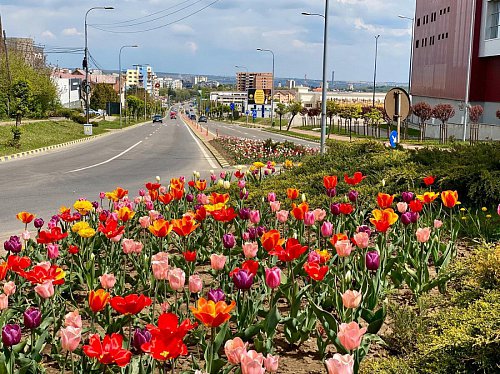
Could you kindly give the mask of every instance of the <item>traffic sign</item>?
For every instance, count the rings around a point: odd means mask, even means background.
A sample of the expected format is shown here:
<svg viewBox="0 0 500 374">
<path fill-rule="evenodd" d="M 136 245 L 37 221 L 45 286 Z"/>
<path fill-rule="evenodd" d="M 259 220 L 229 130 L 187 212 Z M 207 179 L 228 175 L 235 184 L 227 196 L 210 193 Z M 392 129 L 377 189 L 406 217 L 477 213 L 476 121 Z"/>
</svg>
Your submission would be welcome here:
<svg viewBox="0 0 500 374">
<path fill-rule="evenodd" d="M 233 111 L 235 108 L 235 104 L 234 103 L 230 103 L 230 109 Z"/>
<path fill-rule="evenodd" d="M 252 116 L 254 120 L 257 116 L 257 110 L 253 109 L 255 110 L 252 110 Z"/>
<path fill-rule="evenodd" d="M 156 83 L 155 86 L 155 88 L 160 88 L 160 83 Z"/>
<path fill-rule="evenodd" d="M 403 121 L 407 118 L 410 113 L 411 104 L 409 95 L 404 89 L 397 87 L 388 91 L 385 97 L 384 102 L 384 107 L 388 117 L 396 121 L 399 116 L 399 120 Z"/>
<path fill-rule="evenodd" d="M 205 113 L 208 113 L 210 109 L 208 108 L 210 107 L 206 107 L 205 111 L 207 112 Z"/>
<path fill-rule="evenodd" d="M 390 134 L 389 138 L 390 144 L 392 148 L 396 148 L 397 142 L 398 134 L 396 130 L 393 130 Z"/>
</svg>

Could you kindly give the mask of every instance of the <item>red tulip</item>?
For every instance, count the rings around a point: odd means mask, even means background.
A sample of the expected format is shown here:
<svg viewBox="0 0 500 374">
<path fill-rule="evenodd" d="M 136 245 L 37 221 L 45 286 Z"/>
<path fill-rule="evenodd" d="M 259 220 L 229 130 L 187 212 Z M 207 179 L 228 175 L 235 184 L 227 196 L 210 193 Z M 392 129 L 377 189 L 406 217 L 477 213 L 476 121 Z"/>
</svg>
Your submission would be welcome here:
<svg viewBox="0 0 500 374">
<path fill-rule="evenodd" d="M 350 177 L 346 174 L 344 174 L 344 181 L 348 184 L 354 186 L 360 183 L 366 176 L 363 176 L 361 172 L 357 171 L 358 172 L 355 172 L 352 178 Z"/>
<path fill-rule="evenodd" d="M 435 177 L 433 176 L 428 176 L 424 178 L 423 177 L 423 182 L 424 182 L 426 186 L 430 186 L 430 185 L 434 184 L 435 180 Z"/>
<path fill-rule="evenodd" d="M 147 306 L 151 305 L 152 301 L 150 298 L 142 294 L 141 295 L 135 294 L 131 294 L 124 297 L 120 296 L 114 296 L 110 301 L 111 307 L 119 313 L 123 315 L 135 315 L 140 313 Z"/>
<path fill-rule="evenodd" d="M 285 249 L 281 246 L 276 246 L 273 251 L 269 252 L 272 255 L 276 255 L 280 261 L 287 262 L 292 261 L 300 257 L 308 248 L 307 246 L 302 246 L 298 240 L 293 238 L 289 238 L 286 243 Z"/>
<path fill-rule="evenodd" d="M 307 274 L 314 280 L 319 281 L 323 280 L 328 270 L 328 266 L 320 266 L 319 263 L 313 262 L 306 262 L 303 267 Z"/>
<path fill-rule="evenodd" d="M 90 335 L 89 344 L 83 346 L 84 353 L 90 358 L 96 358 L 101 363 L 106 365 L 115 364 L 121 367 L 126 367 L 129 363 L 132 355 L 131 352 L 122 347 L 123 337 L 119 334 L 114 333 L 110 336 L 106 334 L 102 342 L 101 342 L 99 334 Z"/>
</svg>

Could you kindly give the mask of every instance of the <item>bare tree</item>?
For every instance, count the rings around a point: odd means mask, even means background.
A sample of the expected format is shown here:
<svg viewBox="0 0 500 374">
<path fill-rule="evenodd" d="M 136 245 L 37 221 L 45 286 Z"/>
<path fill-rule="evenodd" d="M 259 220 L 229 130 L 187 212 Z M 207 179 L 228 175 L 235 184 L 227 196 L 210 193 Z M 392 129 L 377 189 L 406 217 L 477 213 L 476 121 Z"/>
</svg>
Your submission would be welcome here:
<svg viewBox="0 0 500 374">
<path fill-rule="evenodd" d="M 421 141 L 425 140 L 425 136 L 427 121 L 432 118 L 433 110 L 429 104 L 425 102 L 420 102 L 412 106 L 412 110 L 413 114 L 419 118 L 420 140 Z"/>
</svg>

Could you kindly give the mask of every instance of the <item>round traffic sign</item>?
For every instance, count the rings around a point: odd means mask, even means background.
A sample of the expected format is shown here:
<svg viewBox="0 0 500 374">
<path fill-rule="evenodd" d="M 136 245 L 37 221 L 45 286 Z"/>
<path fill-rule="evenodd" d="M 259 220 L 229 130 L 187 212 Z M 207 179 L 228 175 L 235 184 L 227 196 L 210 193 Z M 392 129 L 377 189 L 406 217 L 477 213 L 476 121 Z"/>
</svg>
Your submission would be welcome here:
<svg viewBox="0 0 500 374">
<path fill-rule="evenodd" d="M 385 97 L 384 102 L 384 107 L 388 117 L 395 120 L 399 116 L 402 122 L 409 116 L 411 108 L 411 103 L 410 98 L 408 94 L 403 88 L 395 87 L 388 91 Z"/>
<path fill-rule="evenodd" d="M 160 88 L 160 83 L 156 83 L 155 86 L 155 88 Z"/>
</svg>

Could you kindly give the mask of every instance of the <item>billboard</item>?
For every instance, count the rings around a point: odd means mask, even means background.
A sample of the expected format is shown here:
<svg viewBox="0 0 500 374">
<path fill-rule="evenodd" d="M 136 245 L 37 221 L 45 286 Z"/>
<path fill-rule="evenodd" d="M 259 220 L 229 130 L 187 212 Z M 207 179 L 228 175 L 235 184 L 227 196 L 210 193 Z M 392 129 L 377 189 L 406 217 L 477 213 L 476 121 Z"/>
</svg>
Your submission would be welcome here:
<svg viewBox="0 0 500 374">
<path fill-rule="evenodd" d="M 251 105 L 262 105 L 271 104 L 271 89 L 249 89 L 248 92 L 248 104 Z"/>
</svg>

